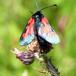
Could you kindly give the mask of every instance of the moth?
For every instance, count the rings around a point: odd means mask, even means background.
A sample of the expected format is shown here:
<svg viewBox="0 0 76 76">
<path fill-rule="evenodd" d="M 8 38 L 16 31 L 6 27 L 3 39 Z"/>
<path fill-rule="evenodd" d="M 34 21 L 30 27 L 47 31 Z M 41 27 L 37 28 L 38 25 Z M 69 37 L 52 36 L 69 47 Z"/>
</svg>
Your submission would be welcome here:
<svg viewBox="0 0 76 76">
<path fill-rule="evenodd" d="M 51 49 L 53 48 L 52 45 L 55 44 L 59 43 L 60 41 L 59 37 L 55 31 L 54 30 L 49 23 L 48 19 L 42 14 L 42 10 L 46 8 L 48 8 L 49 7 L 45 7 L 45 8 L 43 8 L 37 11 L 32 15 L 27 23 L 25 28 L 21 35 L 20 40 L 20 45 L 21 45 L 23 46 L 28 45 L 28 47 L 27 52 L 22 52 L 15 48 L 13 52 L 15 55 L 16 53 L 16 57 L 25 64 L 29 64 L 33 63 L 34 59 L 36 58 L 41 60 L 45 62 L 43 63 L 45 63 L 47 68 L 50 73 L 52 73 L 52 76 L 58 76 L 58 72 L 52 64 L 50 64 L 50 62 L 46 55 L 46 52 L 47 54 L 50 50 Z M 56 6 L 57 5 L 52 5 L 52 6 Z M 49 8 L 50 7 L 51 7 L 50 5 Z M 40 58 L 41 57 L 43 58 Z"/>
<path fill-rule="evenodd" d="M 54 30 L 49 23 L 48 19 L 42 14 L 41 10 L 46 9 L 44 8 L 40 10 L 35 12 L 30 18 L 26 25 L 26 26 L 22 34 L 21 33 L 20 41 L 20 45 L 24 46 L 29 44 L 35 39 L 37 39 L 41 45 L 45 43 L 45 42 L 51 44 L 56 44 L 60 42 L 59 36 L 57 34 Z M 55 6 L 57 5 L 52 5 Z M 46 8 L 48 8 L 47 6 Z"/>
</svg>

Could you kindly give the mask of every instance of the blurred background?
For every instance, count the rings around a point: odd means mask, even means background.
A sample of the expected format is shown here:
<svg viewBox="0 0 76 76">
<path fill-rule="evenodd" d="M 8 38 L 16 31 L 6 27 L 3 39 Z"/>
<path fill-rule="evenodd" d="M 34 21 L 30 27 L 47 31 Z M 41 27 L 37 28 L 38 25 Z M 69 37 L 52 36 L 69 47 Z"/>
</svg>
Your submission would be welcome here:
<svg viewBox="0 0 76 76">
<path fill-rule="evenodd" d="M 35 0 L 29 0 L 29 3 L 28 0 L 0 0 L 0 76 L 49 76 L 47 72 L 47 74 L 39 72 L 42 68 L 42 66 L 40 62 L 36 60 L 35 60 L 33 64 L 29 65 L 23 65 L 18 59 L 17 60 L 15 56 L 11 51 L 14 47 L 18 48 L 22 50 L 24 50 L 26 49 L 25 45 L 24 47 L 21 47 L 19 44 L 19 39 L 22 32 L 24 28 L 27 23 L 28 19 L 31 17 L 32 14 L 30 13 L 33 12 L 37 11 L 37 9 L 36 5 Z M 54 29 L 58 34 L 60 38 L 60 44 L 54 45 L 53 44 L 54 49 L 46 55 L 50 58 L 52 59 L 52 63 L 58 68 L 60 72 L 60 76 L 76 76 L 76 0 L 43 0 L 37 0 L 38 2 L 39 8 L 42 8 L 49 5 L 55 4 L 59 5 L 56 7 L 48 8 L 42 11 L 42 12 L 49 21 L 49 22 Z"/>
</svg>

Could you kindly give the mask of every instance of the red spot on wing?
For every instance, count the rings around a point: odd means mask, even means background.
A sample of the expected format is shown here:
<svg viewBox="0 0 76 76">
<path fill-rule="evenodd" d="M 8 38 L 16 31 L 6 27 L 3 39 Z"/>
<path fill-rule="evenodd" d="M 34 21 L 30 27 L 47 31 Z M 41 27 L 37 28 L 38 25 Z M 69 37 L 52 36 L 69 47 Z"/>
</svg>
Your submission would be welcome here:
<svg viewBox="0 0 76 76">
<path fill-rule="evenodd" d="M 43 17 L 41 21 L 44 25 L 48 24 L 48 22 L 47 18 Z"/>
<path fill-rule="evenodd" d="M 26 33 L 25 31 L 22 35 L 23 38 L 26 38 L 28 35 L 33 33 L 34 32 L 33 27 L 34 23 L 34 19 L 33 18 L 29 18 L 31 19 L 29 20 L 26 28 Z"/>
<path fill-rule="evenodd" d="M 28 22 L 29 25 L 33 20 L 33 18 L 30 18 Z"/>
<path fill-rule="evenodd" d="M 49 24 L 47 18 L 43 17 L 41 21 L 43 25 L 42 28 L 43 33 L 48 33 L 50 30 L 50 28 L 48 24 Z"/>
<path fill-rule="evenodd" d="M 28 33 L 31 34 L 34 32 L 33 27 L 34 23 L 34 19 L 32 17 L 29 22 L 29 27 L 28 25 L 29 29 Z"/>
</svg>

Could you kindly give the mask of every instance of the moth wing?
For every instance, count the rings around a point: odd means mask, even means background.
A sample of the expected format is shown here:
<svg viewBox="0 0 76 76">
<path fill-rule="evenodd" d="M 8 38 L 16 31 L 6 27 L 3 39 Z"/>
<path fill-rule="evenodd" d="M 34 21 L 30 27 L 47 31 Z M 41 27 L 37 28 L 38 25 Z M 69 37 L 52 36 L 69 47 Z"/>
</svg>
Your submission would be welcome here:
<svg viewBox="0 0 76 76">
<path fill-rule="evenodd" d="M 38 29 L 38 35 L 44 39 L 48 42 L 52 44 L 56 44 L 60 42 L 60 41 L 59 37 L 53 29 L 48 22 L 48 21 L 44 16 L 41 21 L 40 26 Z"/>
<path fill-rule="evenodd" d="M 32 18 L 30 18 L 22 34 L 21 33 L 20 41 L 20 45 L 24 45 L 22 46 L 27 45 L 34 39 L 34 27 L 33 29 L 34 25 L 33 27 L 34 23 L 34 19 Z"/>
</svg>

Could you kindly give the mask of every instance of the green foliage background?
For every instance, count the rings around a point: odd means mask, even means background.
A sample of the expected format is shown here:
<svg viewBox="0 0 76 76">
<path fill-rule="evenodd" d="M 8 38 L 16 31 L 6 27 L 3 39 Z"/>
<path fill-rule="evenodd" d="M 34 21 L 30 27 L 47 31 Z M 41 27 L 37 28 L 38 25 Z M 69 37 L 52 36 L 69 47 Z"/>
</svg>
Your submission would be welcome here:
<svg viewBox="0 0 76 76">
<path fill-rule="evenodd" d="M 36 9 L 35 0 L 0 0 L 0 76 L 48 76 L 48 75 L 43 74 L 37 71 L 37 70 L 41 70 L 41 64 L 37 61 L 36 61 L 31 65 L 27 65 L 29 66 L 24 65 L 17 59 L 16 59 L 15 55 L 12 54 L 10 50 L 11 50 L 16 47 L 21 49 L 26 47 L 20 47 L 18 41 L 21 34 L 25 26 L 25 25 L 32 14 L 31 15 L 30 11 L 34 12 L 38 9 Z M 76 76 L 76 0 L 43 0 L 38 0 L 39 6 L 39 8 L 42 8 L 49 5 L 53 4 L 57 4 L 59 6 L 56 8 L 50 8 L 46 9 L 42 12 L 48 19 L 51 24 L 51 25 L 59 35 L 61 40 L 60 44 L 52 46 L 55 48 L 47 55 L 52 59 L 53 64 L 58 68 L 61 74 L 59 75 L 62 76 Z M 34 69 L 35 68 L 37 69 Z M 27 74 L 28 72 L 28 75 Z"/>
</svg>

